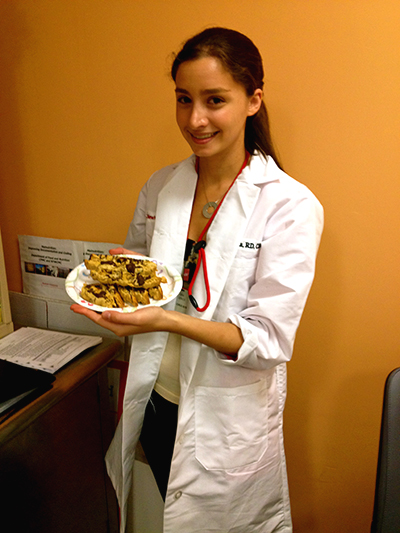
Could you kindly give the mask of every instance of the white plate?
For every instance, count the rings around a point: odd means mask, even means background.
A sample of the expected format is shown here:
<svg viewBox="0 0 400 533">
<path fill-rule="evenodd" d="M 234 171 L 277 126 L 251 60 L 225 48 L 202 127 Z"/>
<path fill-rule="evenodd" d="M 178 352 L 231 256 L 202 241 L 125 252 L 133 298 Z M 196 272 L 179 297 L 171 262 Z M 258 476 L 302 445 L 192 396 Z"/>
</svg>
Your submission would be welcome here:
<svg viewBox="0 0 400 533">
<path fill-rule="evenodd" d="M 66 291 L 73 301 L 87 308 L 97 311 L 102 312 L 106 310 L 111 310 L 126 313 L 133 312 L 141 308 L 151 306 L 163 306 L 177 297 L 182 287 L 182 277 L 175 268 L 167 266 L 161 261 L 148 257 L 133 255 L 122 255 L 119 257 L 128 257 L 140 260 L 148 260 L 154 262 L 157 266 L 157 276 L 163 276 L 167 279 L 167 283 L 161 284 L 164 296 L 162 300 L 156 300 L 150 299 L 151 303 L 147 305 L 139 304 L 137 308 L 129 305 L 123 308 L 107 308 L 89 302 L 83 299 L 80 294 L 84 284 L 97 283 L 90 277 L 90 271 L 86 268 L 84 262 L 71 271 L 66 280 Z"/>
</svg>

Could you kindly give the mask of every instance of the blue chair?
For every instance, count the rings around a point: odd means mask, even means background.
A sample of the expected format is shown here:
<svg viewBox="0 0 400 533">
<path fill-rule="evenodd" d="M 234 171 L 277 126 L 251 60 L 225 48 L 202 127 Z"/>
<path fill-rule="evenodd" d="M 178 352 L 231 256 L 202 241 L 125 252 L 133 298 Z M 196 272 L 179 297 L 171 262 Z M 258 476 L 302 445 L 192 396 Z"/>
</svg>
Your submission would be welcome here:
<svg viewBox="0 0 400 533">
<path fill-rule="evenodd" d="M 374 506 L 371 533 L 400 533 L 400 367 L 388 374 L 384 389 L 384 395 L 377 471 Z"/>
</svg>

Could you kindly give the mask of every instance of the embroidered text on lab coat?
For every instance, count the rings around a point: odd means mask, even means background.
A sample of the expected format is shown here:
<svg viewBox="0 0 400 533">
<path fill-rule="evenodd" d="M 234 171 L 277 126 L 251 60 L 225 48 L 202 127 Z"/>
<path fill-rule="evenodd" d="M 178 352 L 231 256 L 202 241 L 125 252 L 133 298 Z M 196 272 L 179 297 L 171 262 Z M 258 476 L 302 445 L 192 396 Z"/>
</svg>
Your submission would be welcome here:
<svg viewBox="0 0 400 533">
<path fill-rule="evenodd" d="M 261 244 L 260 242 L 250 241 L 244 241 L 239 244 L 240 249 L 241 248 L 253 249 L 257 249 L 261 248 Z"/>
</svg>

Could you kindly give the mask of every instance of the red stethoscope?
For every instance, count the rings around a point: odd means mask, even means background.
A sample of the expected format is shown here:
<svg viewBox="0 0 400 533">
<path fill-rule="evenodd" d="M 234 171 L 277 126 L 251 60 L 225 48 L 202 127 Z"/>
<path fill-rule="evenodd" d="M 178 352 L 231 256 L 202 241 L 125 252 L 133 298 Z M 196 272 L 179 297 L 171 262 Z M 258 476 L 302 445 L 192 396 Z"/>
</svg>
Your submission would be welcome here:
<svg viewBox="0 0 400 533">
<path fill-rule="evenodd" d="M 243 164 L 235 178 L 215 209 L 207 223 L 193 247 L 193 252 L 198 254 L 197 264 L 188 288 L 188 296 L 191 303 L 198 312 L 204 312 L 209 307 L 211 298 L 207 269 L 205 249 L 206 245 L 205 237 L 208 230 L 223 202 L 225 198 L 235 182 L 237 178 L 241 173 L 247 164 L 250 156 L 250 155 L 246 150 L 246 156 Z M 204 306 L 200 308 L 197 301 L 193 295 L 192 290 L 201 265 L 203 265 L 203 273 L 206 292 L 206 302 Z M 196 169 L 198 173 L 198 159 L 196 162 Z"/>
</svg>

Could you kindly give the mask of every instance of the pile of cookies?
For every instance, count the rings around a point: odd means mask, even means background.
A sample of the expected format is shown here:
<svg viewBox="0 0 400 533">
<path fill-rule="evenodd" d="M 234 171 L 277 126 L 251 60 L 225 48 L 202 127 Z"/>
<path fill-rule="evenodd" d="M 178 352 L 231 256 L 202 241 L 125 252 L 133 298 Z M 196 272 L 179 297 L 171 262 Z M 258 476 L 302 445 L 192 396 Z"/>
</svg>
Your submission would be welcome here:
<svg viewBox="0 0 400 533">
<path fill-rule="evenodd" d="M 129 257 L 92 254 L 89 259 L 85 261 L 85 266 L 90 272 L 91 278 L 99 283 L 91 284 L 84 284 L 81 290 L 81 297 L 89 302 L 103 307 L 114 308 L 120 308 L 128 306 L 136 307 L 140 304 L 146 305 L 150 304 L 150 298 L 154 300 L 162 300 L 163 294 L 161 283 L 167 283 L 166 277 L 156 276 L 157 266 L 153 261 L 136 259 Z"/>
</svg>

